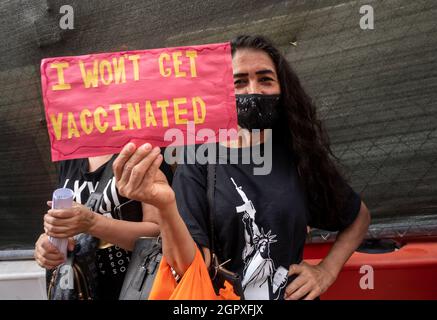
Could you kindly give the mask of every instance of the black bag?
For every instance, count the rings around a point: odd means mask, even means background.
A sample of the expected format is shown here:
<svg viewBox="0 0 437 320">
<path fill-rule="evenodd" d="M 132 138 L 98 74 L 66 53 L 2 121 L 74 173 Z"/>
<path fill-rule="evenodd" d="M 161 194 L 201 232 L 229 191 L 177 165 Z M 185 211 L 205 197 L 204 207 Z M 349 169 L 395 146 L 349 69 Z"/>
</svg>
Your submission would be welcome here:
<svg viewBox="0 0 437 320">
<path fill-rule="evenodd" d="M 162 258 L 162 243 L 160 237 L 143 237 L 138 239 L 137 239 L 126 274 L 120 294 L 119 300 L 147 300 L 153 285 L 154 280 L 158 271 L 160 262 Z"/>
<path fill-rule="evenodd" d="M 96 262 L 96 253 L 99 242 L 99 240 L 87 234 L 81 234 L 75 237 L 76 244 L 73 251 L 68 253 L 67 259 L 65 263 L 57 267 L 53 273 L 48 288 L 48 300 L 90 300 L 98 298 L 98 272 Z"/>
<path fill-rule="evenodd" d="M 91 300 L 98 299 L 98 279 L 99 273 L 96 261 L 96 255 L 100 240 L 88 234 L 81 233 L 75 237 L 75 247 L 73 251 L 68 253 L 66 262 L 56 268 L 51 277 L 48 287 L 48 300 Z M 112 168 L 112 163 L 115 158 L 114 155 L 105 168 L 97 188 L 89 197 L 85 205 L 93 211 L 97 212 L 103 200 L 103 192 L 105 187 L 113 175 Z"/>
<path fill-rule="evenodd" d="M 209 210 L 209 223 L 210 231 L 209 235 L 210 245 L 211 261 L 209 271 L 212 283 L 216 294 L 218 295 L 220 289 L 225 287 L 223 282 L 228 281 L 233 287 L 234 293 L 239 296 L 241 300 L 244 300 L 244 291 L 242 287 L 242 283 L 241 278 L 238 273 L 232 272 L 226 269 L 224 266 L 228 261 L 220 264 L 216 253 L 218 248 L 215 245 L 214 220 L 214 214 L 215 210 L 214 203 L 215 186 L 216 178 L 216 168 L 215 164 L 209 164 L 207 168 L 207 194 Z"/>
<path fill-rule="evenodd" d="M 153 285 L 154 280 L 158 271 L 160 262 L 162 258 L 162 245 L 161 238 L 146 237 L 137 239 L 131 258 L 120 295 L 119 300 L 147 300 Z M 227 281 L 233 286 L 235 292 L 244 301 L 244 293 L 242 288 L 241 279 L 239 275 L 224 268 L 219 262 L 215 253 L 214 244 L 213 212 L 214 208 L 213 203 L 215 187 L 215 166 L 208 165 L 207 190 L 209 211 L 211 254 L 211 262 L 209 271 L 214 289 L 218 296 L 219 290 L 224 287 L 224 282 Z"/>
</svg>

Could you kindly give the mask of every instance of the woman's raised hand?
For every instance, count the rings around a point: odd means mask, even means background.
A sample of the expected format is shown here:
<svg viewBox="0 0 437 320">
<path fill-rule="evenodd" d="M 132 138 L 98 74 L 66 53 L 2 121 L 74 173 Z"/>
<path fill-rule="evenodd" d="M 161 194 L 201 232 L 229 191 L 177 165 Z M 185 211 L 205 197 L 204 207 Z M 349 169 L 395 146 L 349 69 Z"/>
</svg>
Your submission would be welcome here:
<svg viewBox="0 0 437 320">
<path fill-rule="evenodd" d="M 125 197 L 150 204 L 160 209 L 165 208 L 175 200 L 175 195 L 165 176 L 159 168 L 163 160 L 159 147 L 154 148 L 148 143 L 137 148 L 133 143 L 128 143 L 122 150 L 116 159 L 113 164 L 113 169 L 116 180 L 117 187 L 120 194 Z"/>
</svg>

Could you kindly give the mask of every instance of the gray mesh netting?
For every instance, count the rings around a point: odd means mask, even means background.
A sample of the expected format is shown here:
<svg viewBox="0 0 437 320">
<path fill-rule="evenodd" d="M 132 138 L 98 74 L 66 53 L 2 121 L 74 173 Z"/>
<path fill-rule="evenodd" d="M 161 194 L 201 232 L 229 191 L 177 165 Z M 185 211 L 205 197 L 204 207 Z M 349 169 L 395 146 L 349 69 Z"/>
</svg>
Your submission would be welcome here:
<svg viewBox="0 0 437 320">
<path fill-rule="evenodd" d="M 2 0 L 0 4 L 0 137 L 0 248 L 16 248 L 31 247 L 42 229 L 42 216 L 57 180 L 55 165 L 50 162 L 50 153 L 41 97 L 39 68 L 40 60 L 45 57 L 123 50 L 143 49 L 226 41 L 238 34 L 262 34 L 271 38 L 284 52 L 318 106 L 320 117 L 325 120 L 335 153 L 339 158 L 352 186 L 362 197 L 372 212 L 373 221 L 368 237 L 404 236 L 408 234 L 433 235 L 437 229 L 437 2 L 433 0 L 377 0 L 355 1 L 351 0 L 239 1 L 192 1 L 162 0 L 140 1 L 81 1 L 77 0 L 15 1 Z M 74 30 L 59 29 L 59 7 L 67 3 L 75 9 Z M 361 30 L 359 23 L 362 16 L 359 12 L 361 5 L 372 5 L 376 21 L 374 30 Z M 313 237 L 327 239 L 331 236 L 315 232 Z"/>
</svg>

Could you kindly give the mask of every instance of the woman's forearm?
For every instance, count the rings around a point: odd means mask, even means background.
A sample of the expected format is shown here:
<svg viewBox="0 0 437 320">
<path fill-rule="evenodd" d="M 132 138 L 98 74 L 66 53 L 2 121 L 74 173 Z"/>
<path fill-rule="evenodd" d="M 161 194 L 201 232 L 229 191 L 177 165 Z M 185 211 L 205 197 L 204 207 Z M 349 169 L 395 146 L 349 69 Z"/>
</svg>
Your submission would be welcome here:
<svg viewBox="0 0 437 320">
<path fill-rule="evenodd" d="M 159 233 L 159 227 L 156 223 L 150 222 L 133 222 L 120 220 L 109 218 L 96 213 L 94 221 L 88 232 L 91 235 L 108 242 L 116 245 L 126 250 L 132 250 L 134 246 L 136 239 L 143 236 L 157 236 Z"/>
<path fill-rule="evenodd" d="M 182 219 L 177 208 L 176 202 L 174 200 L 164 208 L 156 209 L 160 211 L 159 216 L 159 224 L 163 245 L 163 253 L 166 258 L 169 265 L 173 267 L 177 274 L 182 276 L 191 264 L 194 259 L 196 250 L 196 245 L 186 225 Z"/>
<path fill-rule="evenodd" d="M 320 265 L 326 270 L 335 278 L 338 276 L 343 266 L 357 248 L 361 243 L 368 229 L 370 222 L 370 214 L 364 203 L 362 202 L 359 214 L 353 223 L 347 228 L 338 234 L 337 238 L 327 256 L 321 261 Z"/>
</svg>

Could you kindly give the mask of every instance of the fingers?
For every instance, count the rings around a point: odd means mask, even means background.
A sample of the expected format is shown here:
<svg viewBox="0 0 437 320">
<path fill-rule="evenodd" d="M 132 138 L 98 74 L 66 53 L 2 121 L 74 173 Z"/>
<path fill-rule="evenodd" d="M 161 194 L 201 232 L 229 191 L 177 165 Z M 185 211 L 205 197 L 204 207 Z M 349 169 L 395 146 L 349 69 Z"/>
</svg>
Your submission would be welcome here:
<svg viewBox="0 0 437 320">
<path fill-rule="evenodd" d="M 67 238 L 73 235 L 69 227 L 67 226 L 55 226 L 51 224 L 44 221 L 44 229 L 46 230 L 46 234 L 53 237 L 60 238 Z"/>
<path fill-rule="evenodd" d="M 306 280 L 302 277 L 298 277 L 292 281 L 286 288 L 284 296 L 285 299 L 291 295 L 297 290 L 303 286 L 304 284 L 305 286 Z"/>
<path fill-rule="evenodd" d="M 132 190 L 136 190 L 142 183 L 145 178 L 150 179 L 150 174 L 149 170 L 152 169 L 152 165 L 157 158 L 160 154 L 160 148 L 156 146 L 153 150 L 137 152 L 139 154 L 143 154 L 142 158 L 135 158 L 135 161 L 141 160 L 137 162 L 132 162 L 133 166 L 130 173 L 129 177 L 123 173 L 122 179 L 128 179 L 123 181 L 129 182 L 129 188 Z M 153 177 L 156 175 L 156 169 L 155 171 Z M 153 182 L 154 178 L 150 180 L 147 180 Z M 138 149 L 139 150 L 143 148 L 143 146 Z M 128 164 L 125 166 L 127 167 L 130 165 Z M 138 154 L 136 152 L 134 156 Z"/>
<path fill-rule="evenodd" d="M 285 299 L 288 300 L 298 300 L 305 296 L 306 295 L 311 291 L 311 286 L 307 284 L 306 284 L 302 286 L 291 295 L 286 297 Z"/>
<path fill-rule="evenodd" d="M 47 201 L 47 205 L 51 208 L 52 208 L 52 201 Z"/>
<path fill-rule="evenodd" d="M 53 218 L 58 219 L 68 219 L 74 217 L 76 214 L 75 210 L 71 208 L 67 208 L 69 209 L 51 209 L 47 211 L 47 215 Z"/>
<path fill-rule="evenodd" d="M 317 290 L 313 289 L 303 300 L 313 300 L 317 298 L 318 296 L 322 293 Z"/>
<path fill-rule="evenodd" d="M 295 264 L 294 264 L 290 266 L 288 274 L 290 276 L 295 274 L 299 274 L 302 273 L 303 269 L 303 266 Z"/>
<path fill-rule="evenodd" d="M 117 182 L 117 187 L 121 195 L 131 198 L 135 196 L 131 193 L 138 190 L 142 183 L 155 180 L 150 178 L 155 176 L 162 160 L 161 158 L 157 159 L 160 155 L 160 148 L 158 147 L 153 148 L 149 142 L 136 149 L 132 143 L 130 143 L 124 147 L 120 154 L 114 162 L 113 167 L 114 174 Z M 151 168 L 152 172 L 148 172 Z"/>
<path fill-rule="evenodd" d="M 42 267 L 49 269 L 51 269 L 61 264 L 65 261 L 65 257 L 59 251 L 48 239 L 47 234 L 41 235 L 36 243 L 35 248 L 34 256 L 37 263 Z"/>
<path fill-rule="evenodd" d="M 138 148 L 130 157 L 124 164 L 122 169 L 121 176 L 119 180 L 117 180 L 121 185 L 125 185 L 129 180 L 131 176 L 131 173 L 135 166 L 141 161 L 149 154 L 152 149 L 152 146 L 148 143 L 146 143 Z"/>
<path fill-rule="evenodd" d="M 48 224 L 49 225 L 56 226 L 60 226 L 65 225 L 65 224 L 64 220 L 69 221 L 68 219 L 58 218 L 54 217 L 50 214 L 46 214 L 45 216 L 44 214 L 44 222 Z"/>
<path fill-rule="evenodd" d="M 53 245 L 49 240 L 47 234 L 42 234 L 37 241 L 35 246 L 37 250 L 49 253 L 50 254 L 60 254 L 60 253 L 56 246 Z"/>
<path fill-rule="evenodd" d="M 145 176 L 143 182 L 143 184 L 147 184 L 147 181 L 153 181 L 155 176 L 160 172 L 159 168 L 163 160 L 163 156 L 161 155 L 157 155 L 159 156 L 155 159 L 146 175 Z M 151 189 L 150 191 L 150 195 L 151 197 L 156 198 L 158 193 L 159 192 L 156 184 L 153 184 Z M 166 179 L 164 178 L 165 179 L 165 183 L 168 183 Z"/>
<path fill-rule="evenodd" d="M 53 257 L 44 256 L 44 255 L 37 252 L 35 254 L 35 259 L 39 266 L 50 270 L 56 267 L 65 262 L 65 260 L 63 257 L 51 258 Z"/>
<path fill-rule="evenodd" d="M 51 209 L 44 217 L 44 229 L 47 234 L 54 237 L 65 238 L 75 235 L 82 232 L 87 232 L 96 221 L 96 215 L 89 209 L 81 204 L 73 203 L 73 207 L 66 209 Z"/>
<path fill-rule="evenodd" d="M 61 209 L 51 209 L 47 211 L 47 215 L 55 219 L 53 220 L 59 219 L 63 220 L 68 219 L 88 213 L 89 213 L 90 210 L 83 205 L 79 204 L 80 203 L 73 202 L 73 204 L 71 208 Z"/>
<path fill-rule="evenodd" d="M 303 261 L 298 265 L 294 265 L 290 266 L 289 271 L 289 275 L 299 274 L 297 278 L 293 282 L 287 286 L 286 291 L 285 289 L 284 299 L 289 300 L 296 300 L 304 298 L 306 300 L 312 300 L 316 298 L 322 294 L 327 288 L 330 284 L 326 282 L 327 276 L 321 272 L 324 270 L 317 266 L 313 266 Z"/>
<path fill-rule="evenodd" d="M 121 151 L 113 163 L 113 170 L 116 181 L 120 181 L 121 177 L 122 177 L 123 169 L 126 163 L 130 158 L 135 151 L 136 147 L 134 143 L 128 143 Z"/>
<path fill-rule="evenodd" d="M 156 147 L 153 152 L 152 156 L 153 160 L 149 166 L 148 169 L 144 175 L 143 180 L 142 179 L 141 183 L 148 181 L 153 182 L 157 173 L 163 160 L 163 156 L 160 153 L 160 148 Z M 148 164 L 144 164 L 145 167 Z"/>
<path fill-rule="evenodd" d="M 56 262 L 60 262 L 64 261 L 64 255 L 58 252 L 56 253 L 50 253 L 42 249 L 38 252 L 39 254 L 39 255 L 48 261 Z"/>
<path fill-rule="evenodd" d="M 70 219 L 56 218 L 47 213 L 44 217 L 44 229 L 47 235 L 60 238 L 68 231 L 70 230 L 72 225 L 74 225 L 73 219 Z"/>
</svg>

